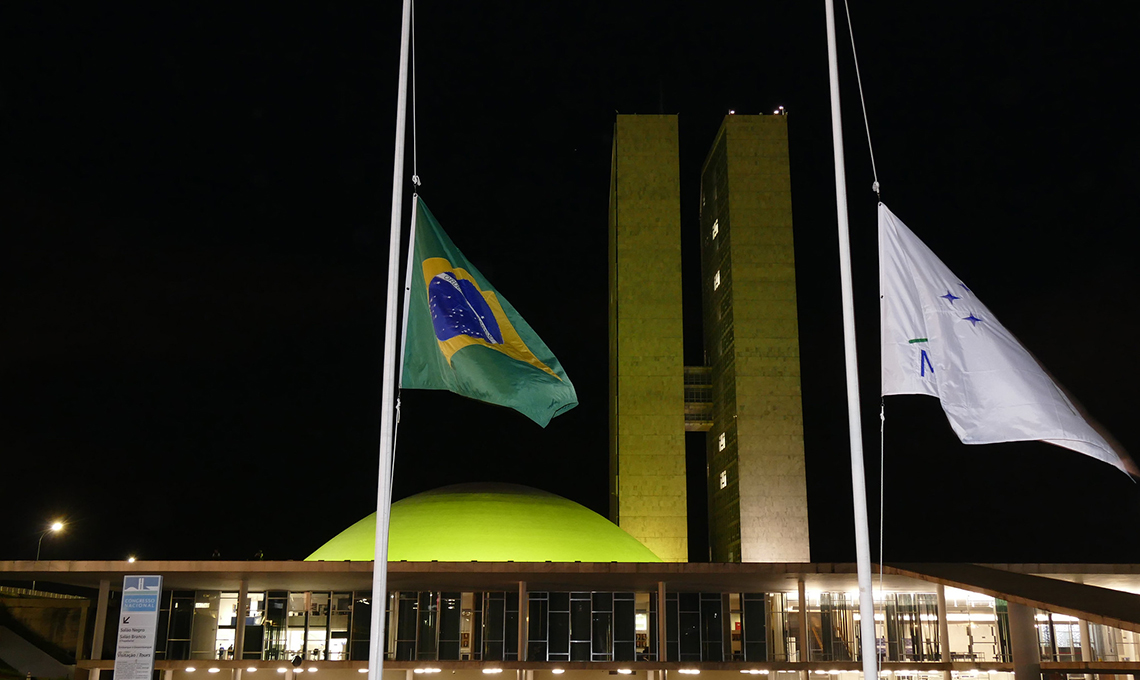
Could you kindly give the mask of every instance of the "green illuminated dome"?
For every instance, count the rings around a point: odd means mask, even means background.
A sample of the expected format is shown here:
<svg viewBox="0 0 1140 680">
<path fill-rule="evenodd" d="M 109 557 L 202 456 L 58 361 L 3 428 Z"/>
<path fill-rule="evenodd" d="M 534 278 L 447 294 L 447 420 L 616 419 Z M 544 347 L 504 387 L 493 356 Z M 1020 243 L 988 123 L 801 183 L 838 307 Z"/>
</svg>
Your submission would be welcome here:
<svg viewBox="0 0 1140 680">
<path fill-rule="evenodd" d="M 389 561 L 424 561 L 609 562 L 661 562 L 659 558 L 631 535 L 593 511 L 562 497 L 533 488 L 509 484 L 460 484 L 424 492 L 392 504 L 389 537 Z M 373 561 L 376 517 L 374 512 L 339 534 L 308 557 L 309 561 Z"/>
</svg>

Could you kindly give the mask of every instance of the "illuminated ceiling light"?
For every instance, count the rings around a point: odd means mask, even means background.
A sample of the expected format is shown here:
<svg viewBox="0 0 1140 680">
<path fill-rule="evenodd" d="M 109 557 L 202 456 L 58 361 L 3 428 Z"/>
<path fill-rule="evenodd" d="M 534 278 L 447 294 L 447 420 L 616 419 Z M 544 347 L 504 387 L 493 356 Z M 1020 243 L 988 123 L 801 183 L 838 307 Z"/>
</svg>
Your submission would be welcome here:
<svg viewBox="0 0 1140 680">
<path fill-rule="evenodd" d="M 246 670 L 247 672 L 252 673 L 257 672 L 258 668 L 256 667 L 248 667 Z"/>
<path fill-rule="evenodd" d="M 208 669 L 209 674 L 210 673 L 217 673 L 221 670 L 220 669 L 215 667 L 212 667 Z"/>
<path fill-rule="evenodd" d="M 357 670 L 360 673 L 367 673 L 369 669 L 367 668 L 361 668 Z"/>
<path fill-rule="evenodd" d="M 628 675 L 632 674 L 632 670 L 630 669 L 619 669 L 616 671 L 620 674 L 624 675 Z"/>
<path fill-rule="evenodd" d="M 185 672 L 195 672 L 196 668 L 191 666 L 192 667 L 187 667 L 185 670 Z"/>
<path fill-rule="evenodd" d="M 502 673 L 502 668 L 485 668 L 481 671 L 485 674 L 495 674 Z"/>
<path fill-rule="evenodd" d="M 278 674 L 279 673 L 283 673 L 282 674 L 287 672 L 287 668 L 281 667 L 277 669 Z"/>
<path fill-rule="evenodd" d="M 560 668 L 555 668 L 551 670 L 551 674 L 559 675 L 563 674 L 565 672 L 564 669 Z"/>
<path fill-rule="evenodd" d="M 307 670 L 309 673 L 313 673 L 317 672 L 318 668 L 312 666 L 307 669 Z"/>
</svg>

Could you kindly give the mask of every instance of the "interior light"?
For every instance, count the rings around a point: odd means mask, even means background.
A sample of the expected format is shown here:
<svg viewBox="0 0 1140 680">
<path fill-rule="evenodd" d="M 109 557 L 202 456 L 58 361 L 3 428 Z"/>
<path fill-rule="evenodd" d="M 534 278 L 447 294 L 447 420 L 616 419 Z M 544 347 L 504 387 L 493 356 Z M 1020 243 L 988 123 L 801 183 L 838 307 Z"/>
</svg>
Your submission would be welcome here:
<svg viewBox="0 0 1140 680">
<path fill-rule="evenodd" d="M 315 673 L 319 669 L 315 668 L 317 667 L 311 666 L 306 670 L 310 673 Z"/>
<path fill-rule="evenodd" d="M 625 675 L 630 675 L 633 671 L 630 669 L 619 669 L 616 671 L 620 674 Z"/>
<path fill-rule="evenodd" d="M 556 675 L 560 675 L 564 673 L 564 669 L 560 668 L 555 668 L 551 670 L 551 673 Z"/>
<path fill-rule="evenodd" d="M 248 667 L 246 670 L 247 672 L 252 673 L 257 672 L 258 668 L 256 667 Z"/>
<path fill-rule="evenodd" d="M 287 668 L 281 667 L 277 669 L 278 674 L 279 673 L 283 673 L 282 674 L 287 672 Z"/>
<path fill-rule="evenodd" d="M 212 667 L 208 669 L 209 674 L 210 673 L 217 673 L 221 670 L 220 669 L 215 667 Z"/>
<path fill-rule="evenodd" d="M 502 673 L 502 668 L 485 668 L 481 671 L 485 674 L 493 674 Z"/>
<path fill-rule="evenodd" d="M 194 667 L 187 667 L 185 670 L 185 672 L 195 672 L 196 668 Z"/>
<path fill-rule="evenodd" d="M 367 673 L 369 669 L 367 668 L 361 668 L 357 670 L 360 673 Z"/>
</svg>

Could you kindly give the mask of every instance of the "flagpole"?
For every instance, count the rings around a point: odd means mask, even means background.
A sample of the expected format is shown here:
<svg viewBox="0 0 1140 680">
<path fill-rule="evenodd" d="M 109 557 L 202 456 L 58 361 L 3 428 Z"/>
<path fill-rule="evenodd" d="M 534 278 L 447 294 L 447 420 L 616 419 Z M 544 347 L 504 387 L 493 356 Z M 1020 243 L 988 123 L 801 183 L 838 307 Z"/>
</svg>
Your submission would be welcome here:
<svg viewBox="0 0 1140 680">
<path fill-rule="evenodd" d="M 854 313 L 845 172 L 838 74 L 834 0 L 825 0 L 835 171 L 841 281 L 841 288 L 852 478 L 858 585 L 859 585 L 861 645 L 864 680 L 878 680 L 869 535 L 864 469 Z M 806 603 L 800 603 L 801 611 L 806 610 Z"/>
<path fill-rule="evenodd" d="M 400 299 L 401 219 L 405 162 L 404 155 L 406 132 L 407 84 L 411 7 L 411 0 L 403 0 L 393 172 L 391 217 L 382 383 L 382 405 L 380 434 L 375 546 L 369 650 L 368 680 L 381 680 L 383 671 L 385 607 L 387 601 L 386 576 L 394 446 L 395 380 L 397 373 L 396 353 L 399 328 L 397 324 Z"/>
</svg>

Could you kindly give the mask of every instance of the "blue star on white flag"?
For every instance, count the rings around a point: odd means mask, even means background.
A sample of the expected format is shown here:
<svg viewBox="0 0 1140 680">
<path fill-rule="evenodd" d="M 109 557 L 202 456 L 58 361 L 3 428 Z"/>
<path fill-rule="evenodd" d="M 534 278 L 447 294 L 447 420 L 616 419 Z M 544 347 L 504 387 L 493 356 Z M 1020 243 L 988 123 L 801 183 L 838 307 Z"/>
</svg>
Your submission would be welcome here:
<svg viewBox="0 0 1140 680">
<path fill-rule="evenodd" d="M 1072 402 L 1029 352 L 974 295 L 964 283 L 883 204 L 879 204 L 879 242 L 881 322 L 882 395 L 923 394 L 938 397 L 955 433 L 967 444 L 1038 440 L 1077 451 L 1136 475 L 1135 466 L 1126 455 L 1121 455 L 1084 419 Z"/>
</svg>

